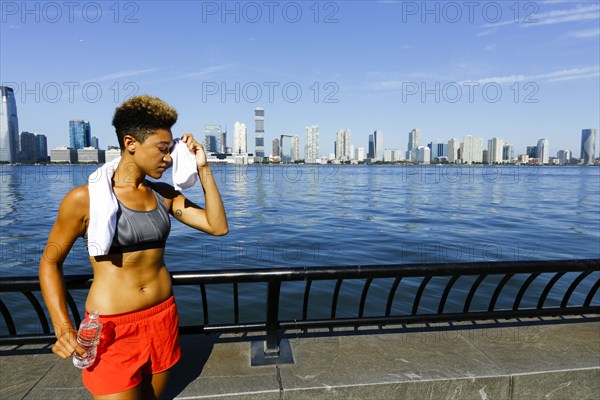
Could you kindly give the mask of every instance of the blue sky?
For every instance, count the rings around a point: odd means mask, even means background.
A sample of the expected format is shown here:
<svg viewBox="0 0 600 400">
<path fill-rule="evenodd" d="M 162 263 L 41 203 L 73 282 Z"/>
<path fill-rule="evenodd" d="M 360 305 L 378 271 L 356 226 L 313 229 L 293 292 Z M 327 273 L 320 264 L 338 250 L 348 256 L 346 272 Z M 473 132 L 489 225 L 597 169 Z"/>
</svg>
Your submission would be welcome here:
<svg viewBox="0 0 600 400">
<path fill-rule="evenodd" d="M 0 37 L 0 82 L 15 86 L 20 130 L 46 134 L 51 148 L 68 144 L 68 120 L 85 119 L 91 122 L 92 134 L 100 139 L 101 148 L 117 144 L 111 122 L 114 109 L 131 94 L 149 94 L 163 98 L 178 110 L 180 117 L 173 130 L 176 136 L 188 131 L 202 137 L 204 124 L 221 124 L 229 128 L 231 141 L 234 121 L 246 122 L 249 132 L 249 149 L 253 150 L 253 111 L 257 106 L 265 109 L 266 154 L 271 153 L 271 140 L 282 134 L 298 134 L 303 145 L 306 125 L 319 124 L 323 156 L 333 151 L 336 130 L 350 128 L 354 147 L 367 147 L 368 135 L 378 128 L 384 132 L 384 148 L 406 150 L 409 130 L 420 127 L 423 143 L 474 134 L 486 140 L 497 136 L 514 145 L 518 154 L 542 138 L 548 138 L 553 156 L 560 149 L 571 149 L 578 157 L 582 128 L 600 128 L 600 1 L 487 2 L 471 1 L 281 1 L 234 2 L 208 1 L 40 2 L 2 1 Z"/>
</svg>

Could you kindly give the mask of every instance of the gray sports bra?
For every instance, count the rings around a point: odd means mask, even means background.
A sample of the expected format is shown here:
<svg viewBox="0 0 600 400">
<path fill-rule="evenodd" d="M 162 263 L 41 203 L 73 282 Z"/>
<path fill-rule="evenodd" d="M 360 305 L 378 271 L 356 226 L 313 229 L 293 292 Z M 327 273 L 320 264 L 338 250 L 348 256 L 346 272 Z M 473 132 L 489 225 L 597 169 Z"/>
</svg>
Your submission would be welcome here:
<svg viewBox="0 0 600 400">
<path fill-rule="evenodd" d="M 117 213 L 117 221 L 116 228 L 112 243 L 108 254 L 115 254 L 148 249 L 165 247 L 166 241 L 170 232 L 171 225 L 168 211 L 166 203 L 163 197 L 155 191 L 152 187 L 151 183 L 147 181 L 148 186 L 153 189 L 157 201 L 157 208 L 149 211 L 141 211 L 129 209 L 117 199 L 119 207 Z"/>
</svg>

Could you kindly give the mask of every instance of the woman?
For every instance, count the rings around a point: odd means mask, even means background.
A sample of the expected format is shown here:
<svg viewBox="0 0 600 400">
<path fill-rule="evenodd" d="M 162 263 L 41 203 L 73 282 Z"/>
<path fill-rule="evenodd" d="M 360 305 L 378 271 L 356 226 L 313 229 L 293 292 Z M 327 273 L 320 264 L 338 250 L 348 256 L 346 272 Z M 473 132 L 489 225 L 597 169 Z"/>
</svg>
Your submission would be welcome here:
<svg viewBox="0 0 600 400">
<path fill-rule="evenodd" d="M 177 328 L 177 313 L 173 299 L 171 280 L 164 261 L 164 245 L 170 229 L 169 213 L 176 219 L 193 228 L 213 235 L 224 235 L 228 233 L 227 219 L 220 195 L 211 173 L 203 147 L 189 134 L 183 135 L 178 146 L 184 145 L 193 153 L 205 197 L 205 209 L 194 204 L 168 184 L 147 181 L 146 176 L 159 179 L 172 162 L 170 153 L 174 145 L 171 128 L 177 119 L 176 111 L 160 99 L 147 96 L 136 96 L 117 107 L 113 120 L 122 154 L 111 181 L 113 192 L 119 202 L 114 236 L 108 254 L 89 257 L 95 276 L 85 304 L 86 311 L 98 310 L 104 326 L 95 364 L 83 371 L 83 382 L 96 399 L 145 399 L 160 398 L 166 387 L 170 368 L 179 360 L 180 356 Z M 76 341 L 77 329 L 69 318 L 63 274 L 63 263 L 77 237 L 87 237 L 90 215 L 90 196 L 87 184 L 72 189 L 62 201 L 39 267 L 39 273 L 42 292 L 54 326 L 57 340 L 52 349 L 55 354 L 64 359 L 71 357 L 75 351 L 82 356 L 86 352 Z"/>
</svg>

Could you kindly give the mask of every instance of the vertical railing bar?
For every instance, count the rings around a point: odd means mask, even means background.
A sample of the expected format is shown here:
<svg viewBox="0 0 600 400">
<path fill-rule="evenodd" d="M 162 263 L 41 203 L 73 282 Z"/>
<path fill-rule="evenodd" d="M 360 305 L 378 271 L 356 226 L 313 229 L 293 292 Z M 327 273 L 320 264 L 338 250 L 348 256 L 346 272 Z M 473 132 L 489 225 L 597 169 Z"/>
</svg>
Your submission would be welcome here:
<svg viewBox="0 0 600 400">
<path fill-rule="evenodd" d="M 17 334 L 15 325 L 11 315 L 8 309 L 2 300 L 0 298 L 0 312 L 2 315 L 6 323 L 8 330 L 10 336 L 16 336 Z"/>
<path fill-rule="evenodd" d="M 386 311 L 385 316 L 388 317 L 390 316 L 393 302 L 397 289 L 403 277 L 399 277 L 394 280 L 394 282 L 391 287 L 388 296 L 386 307 Z"/>
<path fill-rule="evenodd" d="M 67 298 L 67 302 L 71 310 L 71 312 L 75 321 L 75 327 L 78 329 L 81 323 L 81 317 L 79 313 L 79 311 L 75 302 L 72 296 L 68 290 L 67 290 L 66 294 Z"/>
<path fill-rule="evenodd" d="M 420 302 L 422 296 L 426 286 L 431 279 L 431 276 L 425 276 L 420 285 L 415 296 L 415 300 L 414 301 L 412 310 L 411 315 L 416 315 L 417 313 Z"/>
<path fill-rule="evenodd" d="M 487 276 L 488 275 L 484 274 L 479 276 L 472 286 L 468 294 L 463 310 L 466 314 L 469 310 L 472 300 L 477 289 L 480 285 L 482 282 Z"/>
<path fill-rule="evenodd" d="M 368 291 L 373 280 L 373 278 L 368 278 L 364 284 L 361 296 L 358 313 L 358 317 L 361 319 L 364 313 L 364 309 L 368 292 Z"/>
<path fill-rule="evenodd" d="M 205 284 L 200 284 L 201 294 L 203 306 L 203 318 L 204 324 L 206 327 L 209 323 L 209 314 L 208 316 L 209 310 L 208 312 L 207 296 L 206 291 Z"/>
<path fill-rule="evenodd" d="M 239 302 L 238 287 L 238 283 L 234 281 L 233 285 L 234 301 L 234 321 L 236 324 L 239 323 Z"/>
<path fill-rule="evenodd" d="M 343 283 L 343 279 L 337 279 L 332 300 L 331 313 L 330 317 L 331 319 L 335 319 L 336 315 L 338 298 L 342 283 Z"/>
<path fill-rule="evenodd" d="M 523 297 L 526 291 L 531 284 L 540 274 L 541 273 L 534 273 L 529 276 L 522 285 L 515 299 L 513 306 L 513 310 L 518 310 Z"/>
<path fill-rule="evenodd" d="M 43 332 L 48 335 L 50 332 L 48 321 L 44 312 L 39 302 L 32 292 L 28 291 L 24 291 L 22 292 L 32 305 L 35 310 L 39 320 L 42 326 Z"/>
<path fill-rule="evenodd" d="M 560 307 L 563 308 L 567 307 L 568 302 L 572 294 L 576 288 L 581 282 L 584 279 L 594 271 L 584 271 L 574 280 L 567 290 L 564 297 Z"/>
<path fill-rule="evenodd" d="M 438 307 L 438 314 L 442 314 L 445 307 L 446 302 L 450 292 L 453 286 L 460 276 L 456 275 L 451 277 L 451 278 L 448 282 L 441 297 L 439 306 Z"/>
<path fill-rule="evenodd" d="M 307 312 L 309 296 L 312 283 L 312 279 L 307 279 L 304 293 L 303 306 L 302 316 L 302 320 L 307 320 Z"/>
<path fill-rule="evenodd" d="M 279 348 L 278 327 L 279 329 L 279 317 L 278 315 L 279 311 L 280 293 L 281 281 L 277 279 L 273 279 L 268 282 L 268 292 L 266 316 L 266 343 L 265 352 L 277 352 Z"/>
<path fill-rule="evenodd" d="M 584 302 L 584 307 L 588 307 L 590 305 L 593 298 L 595 294 L 598 290 L 600 287 L 600 279 L 596 281 L 596 282 L 592 287 L 586 298 Z"/>
<path fill-rule="evenodd" d="M 559 279 L 567 273 L 565 272 L 559 272 L 554 275 L 547 284 L 542 293 L 539 300 L 537 305 L 537 309 L 542 309 L 545 301 L 549 293 Z"/>
</svg>

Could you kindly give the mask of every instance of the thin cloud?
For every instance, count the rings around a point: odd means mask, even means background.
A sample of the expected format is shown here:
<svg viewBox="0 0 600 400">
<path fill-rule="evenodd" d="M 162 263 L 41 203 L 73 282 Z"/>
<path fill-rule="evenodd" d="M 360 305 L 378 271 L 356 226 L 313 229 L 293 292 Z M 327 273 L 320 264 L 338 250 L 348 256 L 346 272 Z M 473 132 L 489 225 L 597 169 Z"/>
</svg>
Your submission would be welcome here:
<svg viewBox="0 0 600 400">
<path fill-rule="evenodd" d="M 589 38 L 593 37 L 600 36 L 600 28 L 594 28 L 596 29 L 592 29 L 575 31 L 570 32 L 565 35 L 566 38 Z"/>
<path fill-rule="evenodd" d="M 532 22 L 520 22 L 518 23 L 513 20 L 511 20 L 495 23 L 490 23 L 483 25 L 483 28 L 490 28 L 516 24 L 526 28 L 555 24 L 588 20 L 597 20 L 600 16 L 600 5 L 594 4 L 593 5 L 579 6 L 574 8 L 561 10 L 555 10 L 538 14 L 533 14 L 527 18 Z"/>
<path fill-rule="evenodd" d="M 595 78 L 600 78 L 600 66 L 594 66 L 565 69 L 537 75 L 516 74 L 476 79 L 470 79 L 454 82 L 460 85 L 466 85 L 495 83 L 500 85 L 505 84 L 512 84 L 518 82 L 553 82 L 582 79 Z M 379 91 L 405 89 L 406 85 L 411 85 L 425 83 L 424 79 L 417 82 L 414 80 L 383 80 L 369 85 L 369 89 Z M 428 84 L 432 84 L 435 81 L 442 83 L 451 83 L 451 79 L 442 80 L 439 76 L 437 79 L 427 79 Z"/>
<path fill-rule="evenodd" d="M 543 81 L 551 82 L 568 80 L 583 79 L 593 77 L 600 78 L 600 65 L 587 67 L 566 69 L 564 69 L 544 74 L 532 75 L 516 74 L 505 76 L 499 76 L 481 79 L 465 80 L 458 83 L 462 84 L 467 83 L 477 83 L 481 84 L 492 83 L 502 84 L 529 81 L 534 81 L 538 82 Z"/>
<path fill-rule="evenodd" d="M 232 69 L 234 65 L 227 64 L 222 65 L 218 65 L 207 67 L 195 72 L 188 73 L 178 76 L 172 79 L 184 79 L 202 77 L 216 73 L 226 71 Z"/>
<path fill-rule="evenodd" d="M 108 81 L 131 77 L 157 71 L 159 68 L 151 68 L 149 69 L 127 70 L 114 73 L 107 75 L 102 76 L 92 79 L 83 82 L 83 83 L 96 82 Z"/>
</svg>

